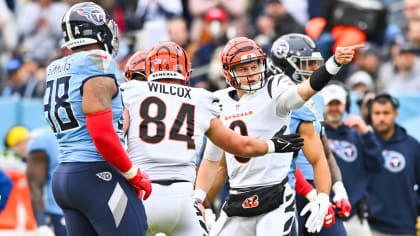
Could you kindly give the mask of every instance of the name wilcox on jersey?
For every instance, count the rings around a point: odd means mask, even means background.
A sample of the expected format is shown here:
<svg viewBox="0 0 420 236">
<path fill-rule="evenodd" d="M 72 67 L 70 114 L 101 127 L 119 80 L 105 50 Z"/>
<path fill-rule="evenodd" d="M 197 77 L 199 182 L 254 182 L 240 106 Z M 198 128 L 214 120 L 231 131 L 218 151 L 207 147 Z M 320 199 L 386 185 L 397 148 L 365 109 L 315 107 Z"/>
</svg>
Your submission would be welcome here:
<svg viewBox="0 0 420 236">
<path fill-rule="evenodd" d="M 153 92 L 157 92 L 165 94 L 175 95 L 179 97 L 191 99 L 191 94 L 190 96 L 191 88 L 185 87 L 172 86 L 172 85 L 161 83 L 153 83 L 149 82 L 148 87 L 149 85 L 149 91 Z"/>
</svg>

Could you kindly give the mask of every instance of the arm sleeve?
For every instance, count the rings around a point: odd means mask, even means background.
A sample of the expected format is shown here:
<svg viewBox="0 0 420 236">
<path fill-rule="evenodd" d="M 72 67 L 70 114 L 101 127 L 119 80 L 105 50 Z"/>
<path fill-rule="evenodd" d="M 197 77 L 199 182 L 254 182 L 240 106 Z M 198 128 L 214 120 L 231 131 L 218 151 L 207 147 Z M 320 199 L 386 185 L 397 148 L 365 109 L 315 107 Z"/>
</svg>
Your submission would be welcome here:
<svg viewBox="0 0 420 236">
<path fill-rule="evenodd" d="M 204 151 L 203 158 L 204 158 L 211 161 L 218 161 L 220 160 L 222 156 L 224 151 L 213 143 L 212 143 L 210 139 L 207 139 L 207 143 Z"/>
<path fill-rule="evenodd" d="M 105 110 L 107 111 L 99 112 L 94 114 L 86 115 L 86 126 L 91 137 L 98 151 L 106 161 L 110 163 L 123 173 L 124 173 L 131 169 L 133 166 L 131 161 L 127 155 L 117 134 L 114 128 L 112 118 L 113 120 L 112 109 Z"/>
<path fill-rule="evenodd" d="M 297 165 L 295 175 L 296 180 L 295 189 L 298 194 L 305 197 L 308 193 L 314 189 L 314 188 L 304 177 Z"/>
<path fill-rule="evenodd" d="M 289 89 L 282 94 L 282 95 L 277 98 L 277 103 L 276 110 L 278 115 L 283 116 L 289 114 L 291 110 L 294 110 L 299 108 L 306 102 L 302 98 L 298 93 L 297 88 L 295 85 L 294 87 Z"/>
<path fill-rule="evenodd" d="M 375 135 L 369 132 L 369 133 L 362 135 L 361 136 L 361 142 L 363 153 L 364 163 L 367 170 L 371 172 L 378 172 L 382 169 L 384 162 L 384 161 L 382 156 L 381 147 L 378 140 L 376 139 Z"/>
</svg>

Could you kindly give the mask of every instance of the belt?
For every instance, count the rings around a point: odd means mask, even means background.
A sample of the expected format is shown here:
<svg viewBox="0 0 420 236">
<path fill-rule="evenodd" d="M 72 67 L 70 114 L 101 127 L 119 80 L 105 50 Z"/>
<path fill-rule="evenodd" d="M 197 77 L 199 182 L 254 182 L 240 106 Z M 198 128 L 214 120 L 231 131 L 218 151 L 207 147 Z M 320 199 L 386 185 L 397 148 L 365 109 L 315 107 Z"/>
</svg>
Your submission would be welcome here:
<svg viewBox="0 0 420 236">
<path fill-rule="evenodd" d="M 190 182 L 186 180 L 152 180 L 151 182 L 155 184 L 164 185 L 164 186 L 168 186 L 174 183 L 185 182 Z"/>
<path fill-rule="evenodd" d="M 256 186 L 244 188 L 230 188 L 231 191 L 245 192 L 257 190 L 261 189 L 278 185 L 285 185 L 289 180 L 287 175 L 281 182 L 282 183 L 277 184 L 261 186 Z"/>
</svg>

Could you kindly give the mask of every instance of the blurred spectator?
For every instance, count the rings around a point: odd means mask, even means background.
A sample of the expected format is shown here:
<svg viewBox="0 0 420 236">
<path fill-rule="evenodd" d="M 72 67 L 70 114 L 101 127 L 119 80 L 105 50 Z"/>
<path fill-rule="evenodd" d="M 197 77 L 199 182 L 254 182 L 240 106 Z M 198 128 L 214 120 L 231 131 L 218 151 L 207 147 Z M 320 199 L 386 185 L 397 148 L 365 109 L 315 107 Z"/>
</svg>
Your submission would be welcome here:
<svg viewBox="0 0 420 236">
<path fill-rule="evenodd" d="M 354 1 L 342 0 L 324 0 L 323 12 L 321 17 L 311 19 L 306 26 L 306 30 L 308 35 L 315 40 L 325 59 L 330 56 L 337 46 L 346 46 L 365 42 L 366 40 L 380 44 L 384 41 L 384 35 L 386 28 L 386 16 L 387 12 L 384 4 L 377 0 Z"/>
<path fill-rule="evenodd" d="M 182 47 L 186 49 L 188 48 L 189 42 L 189 33 L 186 22 L 183 18 L 178 17 L 172 19 L 168 21 L 168 26 L 169 40 L 174 42 L 178 44 Z"/>
<path fill-rule="evenodd" d="M 17 41 L 17 36 L 16 21 L 15 17 L 11 11 L 9 9 L 6 4 L 5 0 L 0 0 L 0 66 L 1 64 L 5 65 L 6 64 L 4 60 L 9 58 L 3 58 L 4 55 L 9 52 L 16 47 Z"/>
<path fill-rule="evenodd" d="M 257 34 L 254 39 L 261 47 L 263 51 L 267 54 L 269 54 L 273 42 L 276 36 L 275 29 L 274 19 L 266 15 L 262 15 L 257 18 Z"/>
<path fill-rule="evenodd" d="M 11 191 L 13 184 L 11 180 L 4 172 L 0 167 L 0 214 L 5 207 Z"/>
<path fill-rule="evenodd" d="M 344 185 L 347 190 L 349 197 L 352 206 L 350 216 L 346 221 L 345 227 L 348 236 L 357 236 L 362 235 L 366 236 L 371 235 L 370 228 L 367 221 L 368 207 L 369 205 L 367 191 L 369 176 L 372 173 L 377 173 L 382 169 L 383 161 L 381 157 L 381 148 L 372 131 L 362 118 L 354 115 L 349 115 L 344 122 L 343 117 L 346 106 L 346 97 L 347 93 L 344 88 L 335 84 L 328 85 L 321 91 L 326 105 L 324 114 L 325 124 L 325 130 L 331 150 L 341 171 Z"/>
<path fill-rule="evenodd" d="M 408 25 L 407 36 L 408 40 L 410 40 L 414 45 L 417 50 L 417 55 L 419 55 L 420 43 L 420 18 L 418 19 L 409 20 L 407 23 Z M 420 12 L 420 9 L 419 10 Z"/>
<path fill-rule="evenodd" d="M 391 62 L 386 63 L 380 67 L 378 79 L 377 84 L 377 88 L 379 92 L 385 91 L 392 92 L 420 91 L 420 58 L 416 57 L 415 49 L 411 43 L 405 43 L 400 46 L 397 53 Z"/>
<path fill-rule="evenodd" d="M 378 73 L 379 68 L 381 61 L 381 52 L 379 48 L 379 47 L 375 45 L 377 44 L 366 42 L 364 43 L 365 47 L 359 50 L 357 54 L 357 56 L 352 66 L 353 71 L 360 70 L 366 71 L 370 76 L 372 80 L 376 80 Z"/>
<path fill-rule="evenodd" d="M 139 44 L 135 46 L 134 50 L 149 50 L 156 43 L 169 40 L 168 29 L 168 20 L 174 17 L 182 17 L 183 11 L 181 0 L 138 0 L 136 10 L 133 17 L 126 20 L 126 30 L 141 30 L 141 32 L 137 38 Z"/>
<path fill-rule="evenodd" d="M 375 96 L 375 93 L 370 91 L 365 91 L 357 101 L 357 103 L 359 107 L 359 111 L 360 115 L 366 123 L 366 124 L 371 125 L 370 114 L 370 106 L 372 101 Z"/>
<path fill-rule="evenodd" d="M 266 4 L 265 9 L 266 14 L 272 18 L 274 22 L 276 35 L 278 37 L 285 34 L 290 33 L 304 33 L 304 27 L 298 23 L 294 17 L 289 13 L 286 7 L 281 0 L 268 0 Z"/>
<path fill-rule="evenodd" d="M 58 47 L 59 40 L 63 37 L 60 24 L 59 23 L 66 12 L 68 8 L 67 4 L 60 2 L 56 2 L 52 0 L 37 0 L 37 1 L 25 3 L 17 13 L 17 28 L 21 43 L 22 51 L 29 52 L 32 58 L 41 62 L 45 62 L 48 58 L 50 52 L 54 49 Z"/>
<path fill-rule="evenodd" d="M 346 86 L 352 91 L 354 91 L 362 93 L 369 90 L 370 91 L 374 91 L 374 84 L 371 76 L 368 72 L 361 70 L 359 70 L 350 75 L 346 82 Z"/>
<path fill-rule="evenodd" d="M 404 0 L 404 16 L 405 16 L 407 20 L 419 20 L 420 18 L 420 0 Z"/>
<path fill-rule="evenodd" d="M 278 0 L 282 2 L 287 10 L 293 17 L 301 26 L 305 26 L 309 19 L 309 13 L 308 9 L 309 5 L 308 0 Z"/>
<path fill-rule="evenodd" d="M 46 235 L 49 231 L 57 236 L 67 236 L 64 224 L 64 219 L 62 210 L 57 204 L 53 196 L 52 189 L 52 175 L 58 163 L 58 142 L 53 132 L 49 128 L 44 130 L 30 141 L 27 150 L 28 155 L 27 168 L 26 172 L 29 186 L 32 206 L 38 227 L 37 231 L 38 235 Z"/>
<path fill-rule="evenodd" d="M 206 88 L 210 90 L 214 90 L 217 88 L 217 84 L 212 83 L 209 79 L 209 73 L 212 73 L 209 67 L 213 59 L 220 61 L 220 54 L 217 54 L 217 49 L 222 47 L 227 40 L 228 17 L 226 11 L 222 8 L 214 8 L 207 11 L 204 15 L 204 22 L 202 34 L 200 39 L 198 49 L 194 53 L 192 59 L 193 71 L 191 75 L 191 86 L 196 87 L 201 87 Z"/>
<path fill-rule="evenodd" d="M 229 38 L 232 38 L 236 36 L 247 36 L 247 18 L 246 11 L 249 4 L 247 0 L 232 0 L 228 1 L 222 0 L 191 0 L 187 3 L 189 4 L 189 9 L 191 13 L 193 18 L 190 30 L 191 40 L 195 41 L 199 40 L 202 33 L 204 22 L 204 15 L 211 9 L 220 7 L 226 12 L 228 16 Z"/>
<path fill-rule="evenodd" d="M 44 92 L 43 90 L 45 82 L 43 74 L 45 74 L 45 70 L 38 70 L 38 65 L 34 61 L 30 61 L 23 63 L 19 58 L 15 58 L 10 60 L 6 68 L 7 76 L 7 82 L 5 87 L 2 91 L 2 97 L 29 98 L 39 97 L 39 98 L 43 96 Z"/>
<path fill-rule="evenodd" d="M 405 129 L 395 123 L 398 115 L 397 110 L 399 106 L 398 102 L 388 94 L 376 95 L 371 105 L 371 117 L 373 126 L 377 137 L 382 147 L 382 157 L 384 160 L 384 168 L 380 173 L 371 176 L 371 180 L 368 189 L 371 206 L 371 214 L 369 217 L 369 223 L 372 229 L 374 236 L 394 235 L 416 235 L 416 230 L 417 206 L 418 196 L 414 187 L 420 184 L 420 144 L 414 138 L 407 134 Z"/>
<path fill-rule="evenodd" d="M 14 169 L 24 171 L 26 168 L 26 155 L 27 157 L 26 149 L 29 138 L 29 132 L 25 127 L 21 126 L 13 126 L 7 133 L 5 139 L 5 145 L 6 149 L 1 152 L 0 157 L 0 166 L 5 169 Z"/>
</svg>

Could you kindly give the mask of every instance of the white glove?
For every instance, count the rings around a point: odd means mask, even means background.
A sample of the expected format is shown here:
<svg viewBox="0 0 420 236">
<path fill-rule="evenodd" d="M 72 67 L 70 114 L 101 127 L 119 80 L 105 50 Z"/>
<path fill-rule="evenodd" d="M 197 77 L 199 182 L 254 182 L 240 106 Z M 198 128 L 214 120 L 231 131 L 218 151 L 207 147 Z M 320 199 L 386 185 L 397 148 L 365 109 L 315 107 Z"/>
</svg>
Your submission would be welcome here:
<svg viewBox="0 0 420 236">
<path fill-rule="evenodd" d="M 317 193 L 316 189 L 312 189 L 305 197 L 309 202 L 315 202 L 317 198 Z"/>
<path fill-rule="evenodd" d="M 46 225 L 42 225 L 38 227 L 36 231 L 36 235 L 39 236 L 55 236 L 55 234 L 51 228 Z"/>
<path fill-rule="evenodd" d="M 334 196 L 333 201 L 339 210 L 337 213 L 339 216 L 347 218 L 350 215 L 351 211 L 351 204 L 348 198 L 348 196 L 345 188 L 342 182 L 341 181 L 337 181 L 337 182 L 333 184 L 332 188 L 334 192 Z"/>
<path fill-rule="evenodd" d="M 300 214 L 300 216 L 304 216 L 307 212 L 311 212 L 309 216 L 306 221 L 305 226 L 306 227 L 308 232 L 311 233 L 315 233 L 319 232 L 322 228 L 326 214 L 328 213 L 329 203 L 329 197 L 327 194 L 323 193 L 318 193 L 318 195 L 315 202 L 309 202 L 303 209 Z"/>
<path fill-rule="evenodd" d="M 341 181 L 337 181 L 337 182 L 333 184 L 332 189 L 334 193 L 333 202 L 336 202 L 341 200 L 342 199 L 348 199 L 348 196 L 345 188 L 342 182 Z"/>
<path fill-rule="evenodd" d="M 216 221 L 216 216 L 213 212 L 212 209 L 206 208 L 205 211 L 205 216 L 207 228 L 209 232 L 210 232 L 213 226 L 215 225 Z"/>
</svg>

